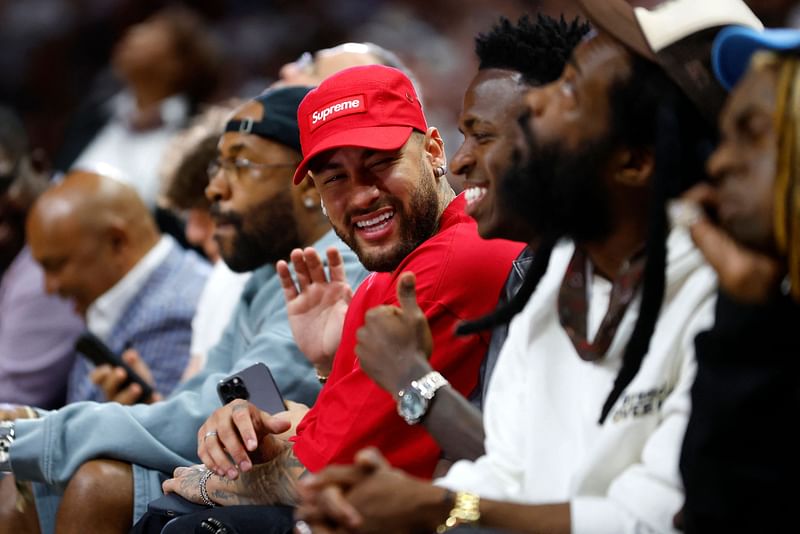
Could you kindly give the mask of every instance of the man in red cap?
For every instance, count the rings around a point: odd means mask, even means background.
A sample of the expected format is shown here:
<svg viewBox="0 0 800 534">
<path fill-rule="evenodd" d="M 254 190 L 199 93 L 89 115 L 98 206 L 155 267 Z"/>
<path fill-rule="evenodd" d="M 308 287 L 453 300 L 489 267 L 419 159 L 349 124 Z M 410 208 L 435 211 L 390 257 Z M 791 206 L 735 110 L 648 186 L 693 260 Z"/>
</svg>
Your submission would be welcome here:
<svg viewBox="0 0 800 534">
<path fill-rule="evenodd" d="M 199 455 L 210 472 L 191 469 L 176 470 L 176 479 L 166 482 L 163 488 L 202 503 L 204 494 L 217 504 L 294 504 L 294 482 L 305 469 L 314 472 L 330 464 L 351 463 L 355 452 L 366 445 L 377 446 L 394 466 L 417 476 L 431 478 L 441 450 L 420 424 L 438 388 L 453 387 L 465 396 L 476 386 L 479 367 L 488 347 L 488 334 L 454 337 L 456 324 L 492 310 L 522 244 L 501 240 L 485 241 L 479 237 L 474 220 L 465 214 L 465 197 L 456 197 L 444 177 L 446 166 L 443 142 L 436 128 L 428 127 L 412 83 L 401 71 L 379 65 L 351 68 L 329 78 L 302 101 L 298 113 L 304 158 L 295 173 L 295 184 L 310 178 L 319 192 L 334 230 L 357 254 L 363 265 L 374 272 L 353 296 L 334 268 L 339 263 L 335 251 L 329 252 L 330 280 L 325 274 L 318 256 L 311 249 L 293 251 L 291 258 L 298 273 L 296 286 L 285 263 L 279 263 L 296 341 L 326 383 L 314 407 L 303 418 L 292 441 L 277 439 L 272 434 L 286 431 L 289 424 L 264 413 L 245 402 L 234 402 L 214 413 L 199 430 Z M 356 332 L 370 307 L 398 305 L 416 311 L 415 320 L 428 320 L 431 334 L 425 342 L 434 372 L 408 377 L 398 388 L 394 400 L 359 368 L 355 352 Z M 401 272 L 413 271 L 416 280 L 396 287 Z M 255 457 L 267 461 L 253 468 Z"/>
</svg>

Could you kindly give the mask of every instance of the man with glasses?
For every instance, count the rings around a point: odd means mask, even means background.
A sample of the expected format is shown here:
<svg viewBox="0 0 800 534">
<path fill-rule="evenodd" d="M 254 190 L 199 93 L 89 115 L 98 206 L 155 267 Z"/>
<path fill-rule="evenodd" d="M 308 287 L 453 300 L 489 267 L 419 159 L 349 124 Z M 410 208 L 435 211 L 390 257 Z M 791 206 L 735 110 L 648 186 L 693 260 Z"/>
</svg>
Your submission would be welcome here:
<svg viewBox="0 0 800 534">
<path fill-rule="evenodd" d="M 296 115 L 298 104 L 309 89 L 293 87 L 273 90 L 243 105 L 227 124 L 219 145 L 219 160 L 213 164 L 207 193 L 217 227 L 214 234 L 225 262 L 235 271 L 255 270 L 242 295 L 240 303 L 219 344 L 210 352 L 207 366 L 164 401 L 150 406 L 135 406 L 80 404 L 49 414 L 38 420 L 17 420 L 8 455 L 0 459 L 0 471 L 13 470 L 16 478 L 46 483 L 33 485 L 42 532 L 53 532 L 58 509 L 58 531 L 103 532 L 128 531 L 132 521 L 143 513 L 147 502 L 161 495 L 161 480 L 184 458 L 196 456 L 196 430 L 219 403 L 215 390 L 218 380 L 258 362 L 267 363 L 286 399 L 312 403 L 319 389 L 315 373 L 295 344 L 287 321 L 285 301 L 272 263 L 288 256 L 293 247 L 313 247 L 321 253 L 332 247 L 338 250 L 343 261 L 330 266 L 331 274 L 355 287 L 367 274 L 352 252 L 335 236 L 321 211 L 319 197 L 312 185 L 291 188 L 292 174 L 301 157 Z M 0 493 L 4 500 L 15 496 L 8 476 Z M 0 516 L 0 524 L 10 526 L 14 518 Z M 100 456 L 114 460 L 92 460 Z"/>
</svg>

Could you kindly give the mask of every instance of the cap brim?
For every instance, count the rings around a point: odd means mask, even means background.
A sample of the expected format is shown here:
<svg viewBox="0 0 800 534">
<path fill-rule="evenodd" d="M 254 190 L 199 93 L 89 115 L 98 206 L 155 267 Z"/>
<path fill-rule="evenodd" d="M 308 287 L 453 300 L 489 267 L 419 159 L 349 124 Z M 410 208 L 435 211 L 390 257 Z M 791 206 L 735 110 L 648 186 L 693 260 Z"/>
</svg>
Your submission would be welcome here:
<svg viewBox="0 0 800 534">
<path fill-rule="evenodd" d="M 345 147 L 352 147 L 379 150 L 396 150 L 403 146 L 409 138 L 414 128 L 410 126 L 372 126 L 361 128 L 351 128 L 332 135 L 316 145 L 304 158 L 296 170 L 293 179 L 295 185 L 301 183 L 307 174 L 309 163 L 320 154 L 329 150 Z"/>
<path fill-rule="evenodd" d="M 579 5 L 590 22 L 597 28 L 607 33 L 627 46 L 640 56 L 655 62 L 656 57 L 642 31 L 633 9 L 630 4 L 622 0 L 578 0 Z"/>
<path fill-rule="evenodd" d="M 712 51 L 712 60 L 714 72 L 719 81 L 727 90 L 731 90 L 743 76 L 748 68 L 752 55 L 759 50 L 769 50 L 783 52 L 794 50 L 800 50 L 800 31 L 793 29 L 768 29 L 760 31 L 740 26 L 732 26 L 722 30 L 715 40 Z"/>
</svg>

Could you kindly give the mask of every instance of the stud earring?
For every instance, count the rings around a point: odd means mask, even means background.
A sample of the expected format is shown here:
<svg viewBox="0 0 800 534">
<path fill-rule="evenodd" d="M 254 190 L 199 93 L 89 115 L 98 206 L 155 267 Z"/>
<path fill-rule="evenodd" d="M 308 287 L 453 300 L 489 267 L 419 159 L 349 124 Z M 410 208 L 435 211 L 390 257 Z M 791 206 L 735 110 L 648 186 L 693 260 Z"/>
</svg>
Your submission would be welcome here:
<svg viewBox="0 0 800 534">
<path fill-rule="evenodd" d="M 311 197 L 307 196 L 303 198 L 303 203 L 306 208 L 310 209 L 315 207 L 315 203 Z"/>
<path fill-rule="evenodd" d="M 434 177 L 439 178 L 443 176 L 447 173 L 447 167 L 444 165 L 442 165 L 435 168 L 434 169 Z"/>
</svg>

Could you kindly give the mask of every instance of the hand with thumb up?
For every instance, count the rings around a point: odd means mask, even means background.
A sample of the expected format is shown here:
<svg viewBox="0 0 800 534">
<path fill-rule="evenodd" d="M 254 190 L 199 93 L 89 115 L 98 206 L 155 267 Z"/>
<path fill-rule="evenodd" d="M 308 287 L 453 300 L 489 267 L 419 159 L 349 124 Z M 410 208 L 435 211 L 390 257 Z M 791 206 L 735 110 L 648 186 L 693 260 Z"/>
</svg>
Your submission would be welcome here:
<svg viewBox="0 0 800 534">
<path fill-rule="evenodd" d="M 417 303 L 414 273 L 404 272 L 399 277 L 397 283 L 397 296 L 400 307 L 385 305 L 370 309 L 365 316 L 365 324 L 358 330 L 356 352 L 362 369 L 381 387 L 394 395 L 411 381 L 429 372 L 431 367 L 428 361 L 433 349 L 432 335 L 425 315 Z"/>
</svg>

